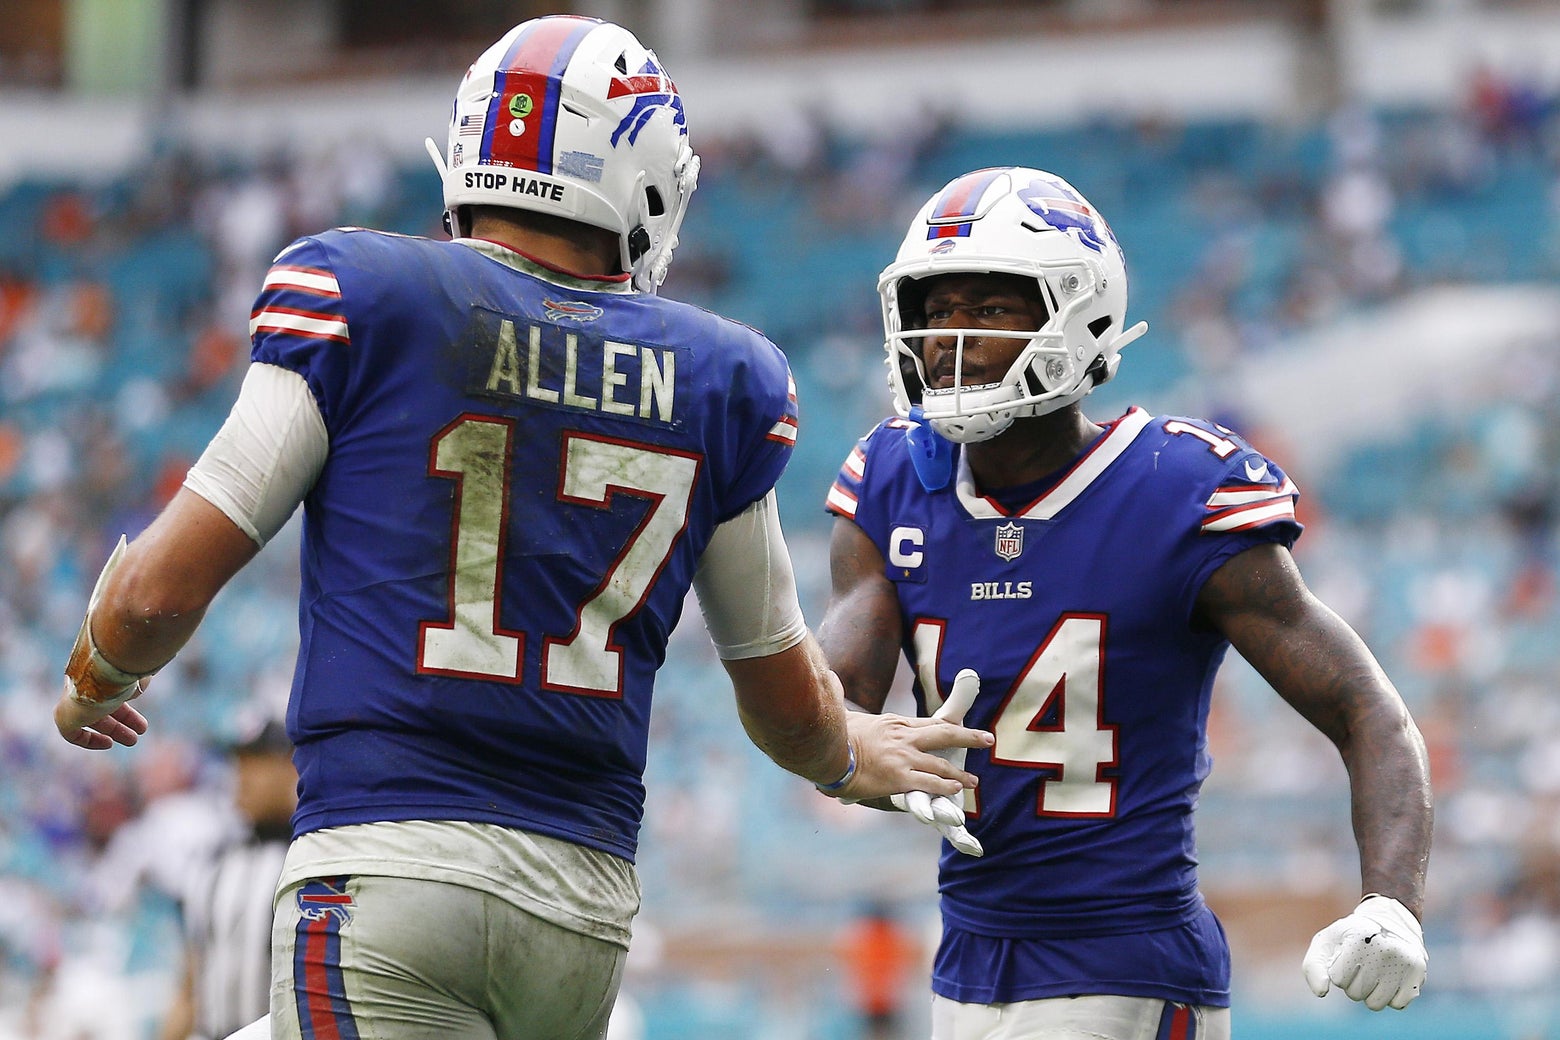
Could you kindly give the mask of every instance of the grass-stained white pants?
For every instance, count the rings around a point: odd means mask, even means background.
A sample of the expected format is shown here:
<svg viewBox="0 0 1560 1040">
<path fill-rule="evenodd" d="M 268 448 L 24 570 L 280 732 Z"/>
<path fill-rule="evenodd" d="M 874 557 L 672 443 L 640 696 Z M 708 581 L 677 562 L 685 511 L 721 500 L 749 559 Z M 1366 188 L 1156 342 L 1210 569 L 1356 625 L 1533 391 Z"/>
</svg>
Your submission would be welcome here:
<svg viewBox="0 0 1560 1040">
<path fill-rule="evenodd" d="M 308 879 L 280 891 L 273 924 L 272 1037 L 276 1040 L 547 1040 L 594 1040 L 603 1036 L 619 986 L 626 952 L 621 946 L 574 932 L 539 918 L 491 894 L 451 883 L 367 875 Z"/>
</svg>

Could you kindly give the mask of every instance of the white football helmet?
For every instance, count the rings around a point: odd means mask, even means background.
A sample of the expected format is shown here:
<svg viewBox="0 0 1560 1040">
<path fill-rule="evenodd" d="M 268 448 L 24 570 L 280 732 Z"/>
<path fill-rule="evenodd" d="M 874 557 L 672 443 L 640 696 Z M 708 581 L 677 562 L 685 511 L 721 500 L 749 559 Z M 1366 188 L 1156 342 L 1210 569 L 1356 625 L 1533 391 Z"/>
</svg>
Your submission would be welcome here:
<svg viewBox="0 0 1560 1040">
<path fill-rule="evenodd" d="M 639 289 L 653 292 L 665 277 L 687 202 L 696 185 L 699 161 L 689 145 L 683 102 L 655 55 L 622 27 L 592 18 L 560 15 L 531 19 L 513 28 L 474 62 L 458 87 L 443 156 L 430 139 L 428 149 L 441 174 L 448 229 L 456 236 L 470 232 L 461 211 L 472 204 L 512 207 L 550 214 L 618 232 L 622 265 Z"/>
<path fill-rule="evenodd" d="M 935 431 L 955 442 L 983 441 L 1000 434 L 1018 417 L 1041 415 L 1073 403 L 1116 374 L 1120 349 L 1146 332 L 1146 322 L 1125 329 L 1127 283 L 1124 259 L 1113 233 L 1098 212 L 1065 180 L 1036 168 L 1011 167 L 980 170 L 958 177 L 931 198 L 916 215 L 893 263 L 881 273 L 878 286 L 884 316 L 886 361 L 896 409 L 904 417 L 917 404 Z M 1034 277 L 1049 316 L 1042 327 L 1026 333 L 970 329 L 925 329 L 919 280 L 950 273 L 1004 274 Z M 1000 382 L 966 386 L 963 373 L 963 351 L 967 338 L 1017 338 L 1028 341 Z M 955 380 L 951 388 L 928 388 L 921 342 L 932 336 L 955 339 Z"/>
</svg>

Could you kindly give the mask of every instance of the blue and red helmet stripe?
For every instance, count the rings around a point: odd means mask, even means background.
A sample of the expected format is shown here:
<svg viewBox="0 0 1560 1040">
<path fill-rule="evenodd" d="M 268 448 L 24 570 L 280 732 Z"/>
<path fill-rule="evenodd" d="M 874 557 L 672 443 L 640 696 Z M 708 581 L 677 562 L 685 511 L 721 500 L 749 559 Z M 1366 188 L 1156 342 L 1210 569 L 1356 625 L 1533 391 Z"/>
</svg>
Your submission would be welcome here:
<svg viewBox="0 0 1560 1040">
<path fill-rule="evenodd" d="M 994 168 L 969 173 L 950 183 L 938 198 L 929 217 L 928 240 L 968 236 L 970 232 L 970 220 L 976 215 L 980 201 L 991 184 L 1004 173 L 1004 169 Z"/>
<path fill-rule="evenodd" d="M 561 78 L 581 41 L 602 23 L 594 19 L 569 16 L 557 16 L 538 20 L 519 33 L 500 64 L 484 125 L 479 161 L 552 174 Z M 528 110 L 516 116 L 510 106 L 521 94 L 529 98 Z M 515 136 L 508 129 L 515 118 L 525 122 L 525 132 Z"/>
</svg>

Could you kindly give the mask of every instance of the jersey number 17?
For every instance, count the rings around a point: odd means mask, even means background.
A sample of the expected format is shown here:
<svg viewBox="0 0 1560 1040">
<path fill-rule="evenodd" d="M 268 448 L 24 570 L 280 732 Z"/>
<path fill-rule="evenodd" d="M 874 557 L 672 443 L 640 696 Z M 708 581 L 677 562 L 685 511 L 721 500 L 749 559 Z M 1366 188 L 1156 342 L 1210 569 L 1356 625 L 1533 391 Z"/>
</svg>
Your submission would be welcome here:
<svg viewBox="0 0 1560 1040">
<path fill-rule="evenodd" d="M 557 501 L 594 509 L 609 509 L 616 494 L 648 499 L 649 509 L 591 593 L 577 606 L 573 631 L 545 635 L 541 657 L 541 688 L 608 698 L 622 696 L 622 652 L 613 642 L 615 628 L 642 606 L 684 528 L 701 462 L 698 457 L 643 444 L 570 432 L 565 433 Z M 513 420 L 464 414 L 434 437 L 430 473 L 458 482 L 453 523 L 448 616 L 420 623 L 418 672 L 511 683 L 523 683 L 525 633 L 500 625 L 514 427 Z"/>
</svg>

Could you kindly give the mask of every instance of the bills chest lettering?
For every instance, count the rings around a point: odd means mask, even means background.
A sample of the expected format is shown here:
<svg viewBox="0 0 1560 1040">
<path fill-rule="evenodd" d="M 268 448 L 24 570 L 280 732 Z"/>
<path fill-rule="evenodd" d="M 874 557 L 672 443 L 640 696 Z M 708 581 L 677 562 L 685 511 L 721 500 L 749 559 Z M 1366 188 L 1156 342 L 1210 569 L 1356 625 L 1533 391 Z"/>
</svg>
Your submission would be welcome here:
<svg viewBox="0 0 1560 1040">
<path fill-rule="evenodd" d="M 999 580 L 970 580 L 969 585 L 969 597 L 971 601 L 1024 600 L 1033 598 L 1033 581 L 1003 579 Z M 1011 564 L 1018 560 L 1024 552 L 1026 526 L 1019 523 L 1011 521 L 994 526 L 991 543 L 994 556 L 1004 564 Z"/>
</svg>

